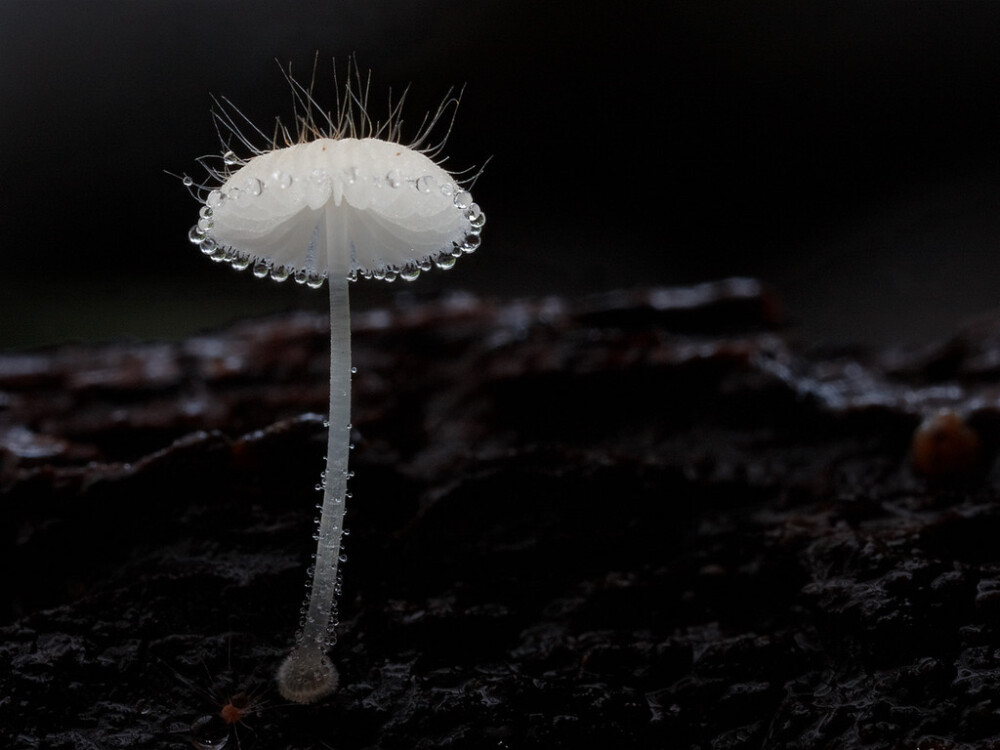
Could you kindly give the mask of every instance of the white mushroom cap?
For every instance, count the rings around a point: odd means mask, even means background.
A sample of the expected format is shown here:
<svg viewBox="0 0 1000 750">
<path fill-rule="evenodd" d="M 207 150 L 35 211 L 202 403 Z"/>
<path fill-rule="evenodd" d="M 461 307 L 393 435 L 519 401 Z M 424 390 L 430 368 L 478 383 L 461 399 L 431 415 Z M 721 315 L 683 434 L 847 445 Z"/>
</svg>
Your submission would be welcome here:
<svg viewBox="0 0 1000 750">
<path fill-rule="evenodd" d="M 280 281 L 293 272 L 298 280 L 317 285 L 329 274 L 331 256 L 336 267 L 348 267 L 351 276 L 401 275 L 410 280 L 434 263 L 446 268 L 454 264 L 454 259 L 477 248 L 485 217 L 468 192 L 451 175 L 423 153 L 394 142 L 372 138 L 321 138 L 254 156 L 207 196 L 200 223 L 192 229 L 191 239 L 213 258 L 232 262 L 239 269 L 254 263 L 256 276 L 271 274 Z"/>
</svg>

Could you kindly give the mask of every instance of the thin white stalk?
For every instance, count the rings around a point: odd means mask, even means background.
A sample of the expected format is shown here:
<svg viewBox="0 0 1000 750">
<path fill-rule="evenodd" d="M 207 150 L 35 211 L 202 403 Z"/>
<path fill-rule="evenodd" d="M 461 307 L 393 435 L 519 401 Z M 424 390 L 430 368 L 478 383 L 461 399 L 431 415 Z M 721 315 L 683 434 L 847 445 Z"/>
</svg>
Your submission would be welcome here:
<svg viewBox="0 0 1000 750">
<path fill-rule="evenodd" d="M 295 648 L 278 671 L 279 691 L 289 700 L 308 703 L 321 699 L 337 688 L 337 673 L 325 653 L 335 641 L 333 614 L 337 588 L 337 577 L 344 523 L 350 442 L 351 382 L 351 354 L 348 279 L 349 261 L 346 253 L 333 251 L 346 239 L 346 221 L 334 219 L 335 209 L 330 205 L 325 212 L 329 265 L 331 355 L 329 420 L 326 473 L 315 563 L 306 615 Z"/>
</svg>

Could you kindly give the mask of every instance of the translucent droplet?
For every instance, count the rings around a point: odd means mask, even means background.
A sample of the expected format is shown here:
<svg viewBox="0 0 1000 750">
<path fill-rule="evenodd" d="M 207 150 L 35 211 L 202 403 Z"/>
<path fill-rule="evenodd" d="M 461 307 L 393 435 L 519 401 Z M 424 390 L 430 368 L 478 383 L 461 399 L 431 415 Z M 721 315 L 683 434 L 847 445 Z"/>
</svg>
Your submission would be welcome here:
<svg viewBox="0 0 1000 750">
<path fill-rule="evenodd" d="M 208 231 L 214 227 L 214 222 L 212 218 L 203 218 L 205 217 L 199 219 L 197 224 L 198 228 L 204 232 Z"/>
<path fill-rule="evenodd" d="M 294 279 L 296 283 L 303 284 L 307 281 L 308 277 L 308 272 L 304 269 L 300 269 L 295 272 Z"/>
<path fill-rule="evenodd" d="M 434 263 L 440 270 L 448 270 L 454 267 L 457 260 L 458 259 L 447 253 L 435 257 Z"/>
<path fill-rule="evenodd" d="M 454 196 L 454 205 L 460 209 L 468 209 L 472 203 L 472 197 L 470 192 L 466 190 L 459 190 Z"/>
<path fill-rule="evenodd" d="M 249 178 L 244 182 L 243 189 L 244 193 L 254 196 L 259 196 L 263 189 L 263 184 L 261 180 L 257 178 Z"/>
<path fill-rule="evenodd" d="M 199 216 L 202 218 L 210 218 L 214 215 L 214 211 L 211 206 L 206 205 L 199 208 Z"/>
<path fill-rule="evenodd" d="M 305 282 L 308 287 L 315 289 L 321 287 L 325 279 L 323 275 L 318 273 L 312 272 L 314 273 L 309 273 Z"/>
<path fill-rule="evenodd" d="M 292 176 L 281 171 L 277 171 L 272 174 L 272 179 L 279 188 L 286 188 L 292 185 Z"/>
<path fill-rule="evenodd" d="M 394 282 L 398 277 L 398 272 L 394 269 L 387 269 L 385 273 L 384 280 L 387 282 Z"/>
<path fill-rule="evenodd" d="M 465 239 L 461 249 L 466 253 L 472 253 L 481 245 L 481 237 L 477 234 L 470 234 L 465 237 Z"/>
<path fill-rule="evenodd" d="M 207 255 L 211 255 L 214 254 L 217 248 L 217 243 L 212 237 L 206 237 L 200 242 L 199 247 L 202 252 Z"/>
<path fill-rule="evenodd" d="M 429 193 L 434 188 L 436 181 L 432 175 L 424 175 L 416 180 L 416 186 L 419 191 L 425 193 Z"/>
<path fill-rule="evenodd" d="M 268 264 L 263 260 L 259 260 L 254 264 L 252 272 L 255 277 L 260 278 L 264 278 L 268 275 L 269 269 Z"/>
<path fill-rule="evenodd" d="M 271 277 L 274 281 L 283 282 L 287 280 L 290 274 L 290 270 L 284 265 L 279 265 L 271 270 Z"/>
<path fill-rule="evenodd" d="M 473 202 L 467 210 L 465 215 L 469 220 L 471 225 L 475 228 L 481 228 L 485 223 L 486 219 L 485 214 L 477 204 Z"/>
<path fill-rule="evenodd" d="M 232 150 L 227 150 L 223 155 L 223 161 L 227 166 L 231 166 L 235 165 L 239 162 L 238 158 Z"/>
<path fill-rule="evenodd" d="M 403 182 L 399 169 L 395 169 L 395 168 L 386 173 L 385 180 L 388 185 L 393 188 L 398 188 Z"/>
<path fill-rule="evenodd" d="M 377 280 L 381 280 L 385 279 L 386 270 L 383 266 L 372 270 L 372 277 Z"/>
<path fill-rule="evenodd" d="M 408 265 L 401 268 L 399 275 L 405 281 L 411 282 L 417 279 L 420 275 L 421 269 L 415 265 Z"/>
<path fill-rule="evenodd" d="M 250 263 L 250 257 L 247 255 L 236 254 L 238 255 L 232 260 L 231 265 L 236 271 L 242 271 L 249 267 Z"/>
<path fill-rule="evenodd" d="M 454 195 L 455 190 L 455 186 L 450 183 L 445 183 L 440 186 L 440 191 L 444 196 L 450 197 Z"/>
<path fill-rule="evenodd" d="M 348 555 L 341 553 L 338 558 L 339 562 L 344 563 L 348 561 Z"/>
<path fill-rule="evenodd" d="M 213 208 L 219 208 L 225 201 L 225 196 L 220 190 L 216 189 L 211 191 L 206 198 L 206 206 Z"/>
<path fill-rule="evenodd" d="M 188 237 L 190 242 L 194 244 L 200 244 L 205 238 L 205 233 L 196 223 L 189 231 Z"/>
<path fill-rule="evenodd" d="M 422 259 L 417 265 L 421 271 L 430 271 L 433 267 L 433 262 L 429 259 Z"/>
<path fill-rule="evenodd" d="M 193 186 L 194 182 L 193 178 L 185 174 L 182 179 L 182 184 L 187 187 Z"/>
<path fill-rule="evenodd" d="M 230 728 L 222 719 L 215 715 L 208 715 L 199 718 L 191 724 L 190 741 L 195 750 L 223 750 L 229 742 Z"/>
</svg>

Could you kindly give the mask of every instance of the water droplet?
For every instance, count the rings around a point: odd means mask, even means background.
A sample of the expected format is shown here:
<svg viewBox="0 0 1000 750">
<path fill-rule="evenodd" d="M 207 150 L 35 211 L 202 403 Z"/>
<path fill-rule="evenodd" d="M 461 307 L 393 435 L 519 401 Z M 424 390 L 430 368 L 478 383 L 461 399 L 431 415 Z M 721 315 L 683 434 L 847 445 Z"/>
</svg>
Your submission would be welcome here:
<svg viewBox="0 0 1000 750">
<path fill-rule="evenodd" d="M 193 178 L 185 174 L 182 179 L 182 184 L 187 187 L 193 186 L 194 182 Z"/>
<path fill-rule="evenodd" d="M 388 185 L 393 188 L 398 188 L 403 182 L 399 169 L 395 169 L 395 168 L 386 173 L 385 180 Z"/>
<path fill-rule="evenodd" d="M 218 715 L 208 715 L 199 718 L 192 723 L 190 733 L 190 741 L 195 750 L 223 750 L 229 742 L 230 728 Z"/>
<path fill-rule="evenodd" d="M 314 488 L 317 491 L 323 491 L 324 487 L 323 483 L 317 483 Z"/>
<path fill-rule="evenodd" d="M 232 150 L 227 150 L 223 155 L 223 161 L 227 166 L 231 166 L 235 165 L 239 162 L 238 158 Z"/>
<path fill-rule="evenodd" d="M 472 203 L 466 211 L 466 216 L 469 220 L 471 225 L 475 228 L 480 228 L 485 224 L 486 218 L 485 214 L 481 209 L 478 204 Z"/>
<path fill-rule="evenodd" d="M 346 528 L 342 531 L 342 535 L 347 538 L 350 534 L 350 530 Z"/>
<path fill-rule="evenodd" d="M 437 267 L 442 270 L 448 270 L 454 267 L 457 259 L 449 253 L 443 253 L 436 258 L 435 258 L 434 262 Z"/>
<path fill-rule="evenodd" d="M 348 555 L 343 553 L 339 555 L 338 559 L 340 563 L 346 563 L 348 560 Z"/>
<path fill-rule="evenodd" d="M 249 267 L 250 263 L 250 256 L 248 255 L 237 254 L 231 262 L 231 267 L 238 271 L 242 271 Z"/>
<path fill-rule="evenodd" d="M 263 189 L 263 184 L 260 179 L 253 177 L 248 179 L 244 182 L 243 191 L 252 196 L 259 196 Z"/>
<path fill-rule="evenodd" d="M 207 232 L 214 227 L 214 222 L 212 218 L 200 218 L 197 223 L 198 228 L 202 230 L 203 232 Z"/>
<path fill-rule="evenodd" d="M 357 368 L 356 366 L 352 366 L 351 368 L 351 372 L 352 374 L 356 374 L 357 372 Z"/>
<path fill-rule="evenodd" d="M 206 237 L 200 242 L 199 247 L 201 252 L 207 255 L 213 255 L 218 247 L 216 241 L 210 237 Z"/>
<path fill-rule="evenodd" d="M 426 258 L 419 261 L 417 265 L 421 271 L 430 271 L 433 267 L 433 262 L 429 259 Z"/>
<path fill-rule="evenodd" d="M 308 272 L 304 269 L 300 269 L 295 272 L 294 279 L 296 283 L 300 284 L 304 284 L 308 278 Z"/>
<path fill-rule="evenodd" d="M 432 175 L 424 175 L 416 180 L 416 186 L 419 191 L 425 193 L 429 193 L 434 188 L 436 181 Z"/>
<path fill-rule="evenodd" d="M 409 264 L 400 269 L 400 278 L 406 281 L 411 282 L 415 280 L 420 276 L 421 270 L 417 265 L 409 265 Z"/>
<path fill-rule="evenodd" d="M 454 195 L 455 190 L 455 186 L 450 183 L 445 183 L 440 186 L 440 191 L 444 196 L 450 197 Z"/>
<path fill-rule="evenodd" d="M 206 206 L 213 208 L 218 208 L 223 205 L 226 199 L 225 195 L 220 190 L 216 189 L 211 191 L 206 198 Z"/>
<path fill-rule="evenodd" d="M 477 234 L 470 234 L 465 237 L 465 239 L 461 249 L 466 253 L 472 253 L 481 245 L 481 237 Z"/>
<path fill-rule="evenodd" d="M 394 282 L 398 277 L 398 272 L 394 269 L 390 268 L 386 270 L 384 280 L 387 282 Z"/>
<path fill-rule="evenodd" d="M 210 218 L 214 215 L 214 211 L 211 206 L 205 205 L 200 208 L 199 213 L 200 218 Z"/>
<path fill-rule="evenodd" d="M 287 280 L 290 274 L 290 270 L 284 265 L 279 265 L 271 270 L 271 277 L 274 281 L 283 282 Z"/>
<path fill-rule="evenodd" d="M 308 274 L 305 284 L 311 288 L 316 289 L 322 286 L 323 282 L 325 281 L 325 277 L 321 274 L 313 272 Z"/>
<path fill-rule="evenodd" d="M 472 197 L 470 192 L 466 190 L 459 190 L 454 196 L 454 205 L 460 209 L 468 209 L 472 203 Z"/>
<path fill-rule="evenodd" d="M 196 223 L 189 231 L 188 237 L 190 242 L 194 244 L 200 244 L 205 238 L 205 233 Z"/>
<path fill-rule="evenodd" d="M 291 175 L 288 174 L 281 171 L 277 171 L 272 174 L 273 182 L 280 188 L 286 188 L 291 186 L 293 180 Z"/>
<path fill-rule="evenodd" d="M 381 280 L 385 279 L 386 270 L 384 267 L 380 267 L 372 270 L 372 274 L 373 278 L 377 280 Z"/>
<path fill-rule="evenodd" d="M 259 260 L 254 264 L 252 272 L 255 277 L 260 278 L 265 278 L 269 272 L 268 264 L 263 260 Z"/>
</svg>

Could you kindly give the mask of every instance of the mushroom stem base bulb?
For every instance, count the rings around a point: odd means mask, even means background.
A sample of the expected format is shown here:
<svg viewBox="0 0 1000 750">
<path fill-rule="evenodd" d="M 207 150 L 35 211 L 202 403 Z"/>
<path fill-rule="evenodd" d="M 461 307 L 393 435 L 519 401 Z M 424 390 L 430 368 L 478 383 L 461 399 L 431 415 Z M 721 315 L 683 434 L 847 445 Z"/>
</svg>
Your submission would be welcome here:
<svg viewBox="0 0 1000 750">
<path fill-rule="evenodd" d="M 277 674 L 279 693 L 287 700 L 299 703 L 314 703 L 333 693 L 338 687 L 339 675 L 336 669 L 323 651 L 306 646 L 297 648 L 282 662 Z"/>
</svg>

